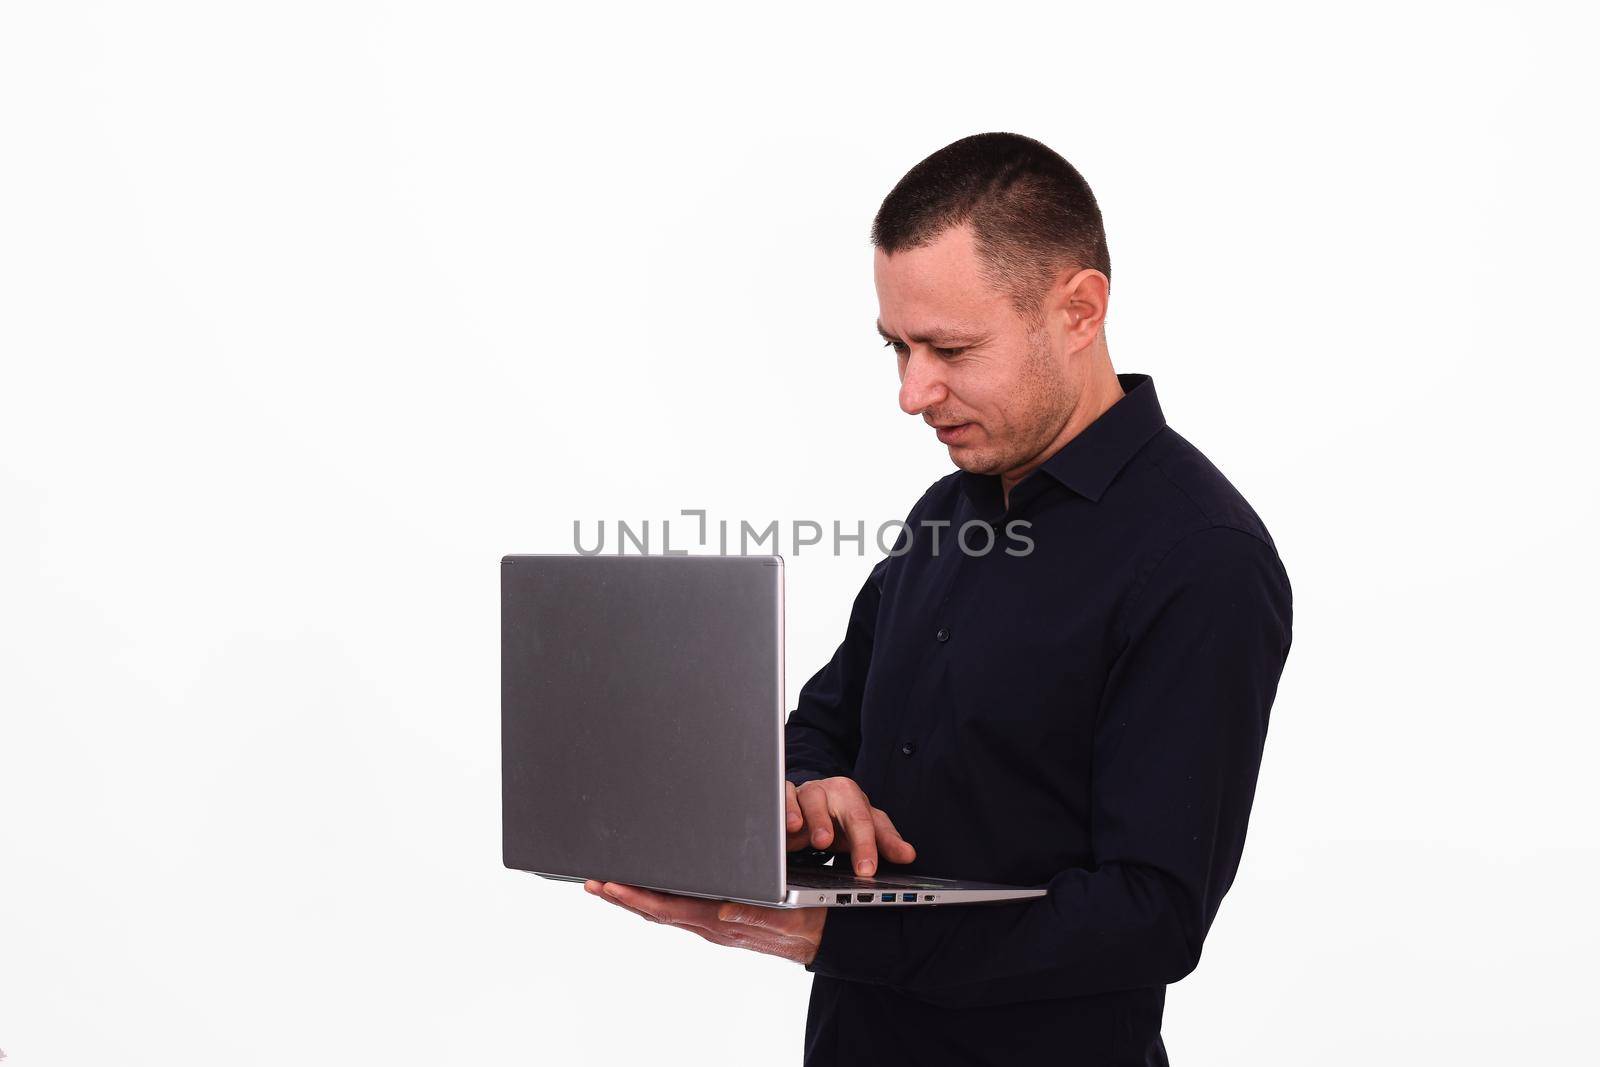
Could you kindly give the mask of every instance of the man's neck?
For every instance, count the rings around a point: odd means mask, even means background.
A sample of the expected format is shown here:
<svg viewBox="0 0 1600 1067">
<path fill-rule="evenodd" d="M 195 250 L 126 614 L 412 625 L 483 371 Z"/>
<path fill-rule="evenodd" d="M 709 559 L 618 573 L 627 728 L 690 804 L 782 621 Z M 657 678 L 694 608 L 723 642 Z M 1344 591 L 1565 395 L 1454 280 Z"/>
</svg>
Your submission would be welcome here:
<svg viewBox="0 0 1600 1067">
<path fill-rule="evenodd" d="M 1030 473 L 1046 461 L 1097 419 L 1123 396 L 1124 392 L 1108 357 L 1103 356 L 1096 363 L 1068 420 L 1050 444 L 1023 466 L 1001 474 L 1001 484 L 1004 506 L 1009 508 L 1009 494 L 1011 489 Z"/>
</svg>

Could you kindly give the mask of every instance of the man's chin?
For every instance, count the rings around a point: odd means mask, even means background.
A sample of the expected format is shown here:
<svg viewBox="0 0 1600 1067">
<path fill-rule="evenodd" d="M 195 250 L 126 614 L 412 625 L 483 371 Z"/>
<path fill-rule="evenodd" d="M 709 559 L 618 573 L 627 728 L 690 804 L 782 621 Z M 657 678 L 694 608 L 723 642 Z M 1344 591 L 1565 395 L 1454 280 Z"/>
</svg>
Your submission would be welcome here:
<svg viewBox="0 0 1600 1067">
<path fill-rule="evenodd" d="M 954 465 L 965 472 L 980 475 L 988 475 L 998 473 L 999 468 L 992 458 L 967 446 L 955 445 L 948 445 L 947 450 Z"/>
</svg>

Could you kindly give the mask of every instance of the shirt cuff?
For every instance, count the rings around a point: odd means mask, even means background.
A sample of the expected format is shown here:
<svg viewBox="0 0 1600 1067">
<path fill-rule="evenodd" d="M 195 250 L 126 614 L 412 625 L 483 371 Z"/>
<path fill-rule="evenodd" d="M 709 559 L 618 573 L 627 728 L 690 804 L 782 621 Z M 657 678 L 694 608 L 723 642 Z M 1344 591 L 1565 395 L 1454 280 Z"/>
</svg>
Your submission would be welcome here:
<svg viewBox="0 0 1600 1067">
<path fill-rule="evenodd" d="M 814 973 L 844 980 L 891 985 L 901 963 L 903 914 L 899 909 L 873 907 L 857 911 L 847 907 L 830 908 L 815 957 L 805 969 Z"/>
</svg>

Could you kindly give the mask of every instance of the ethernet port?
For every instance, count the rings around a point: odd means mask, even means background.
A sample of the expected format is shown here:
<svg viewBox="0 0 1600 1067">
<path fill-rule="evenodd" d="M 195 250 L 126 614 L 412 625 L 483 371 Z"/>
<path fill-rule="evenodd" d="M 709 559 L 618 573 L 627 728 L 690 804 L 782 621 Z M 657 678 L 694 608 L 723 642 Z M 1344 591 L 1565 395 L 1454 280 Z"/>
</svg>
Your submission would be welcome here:
<svg viewBox="0 0 1600 1067">
<path fill-rule="evenodd" d="M 851 903 L 851 897 L 849 893 L 840 893 L 836 895 L 836 903 L 842 905 Z"/>
</svg>

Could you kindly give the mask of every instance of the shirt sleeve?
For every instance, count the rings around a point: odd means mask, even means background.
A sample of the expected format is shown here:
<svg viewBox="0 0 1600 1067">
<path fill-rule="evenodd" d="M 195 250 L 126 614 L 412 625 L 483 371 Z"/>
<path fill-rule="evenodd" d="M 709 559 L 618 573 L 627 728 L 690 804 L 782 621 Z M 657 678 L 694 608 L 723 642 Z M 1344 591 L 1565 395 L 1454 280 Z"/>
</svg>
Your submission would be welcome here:
<svg viewBox="0 0 1600 1067">
<path fill-rule="evenodd" d="M 802 687 L 796 707 L 787 720 L 785 730 L 786 778 L 796 785 L 816 779 L 852 774 L 860 744 L 860 708 L 871 656 L 883 575 L 888 562 L 887 558 L 875 566 L 853 602 L 845 637 L 830 661 Z"/>
<path fill-rule="evenodd" d="M 1022 903 L 830 911 L 816 958 L 806 969 L 841 979 L 887 984 L 936 1003 L 965 1006 L 1083 995 L 1170 984 L 1197 965 L 1202 942 L 1240 860 L 1270 709 L 1290 644 L 1292 607 L 1289 581 L 1271 545 L 1243 531 L 1214 527 L 1186 536 L 1156 565 L 1125 607 L 1117 631 L 1122 644 L 1110 667 L 1093 738 L 1093 866 L 1060 871 L 1048 884 L 1048 895 Z"/>
</svg>

